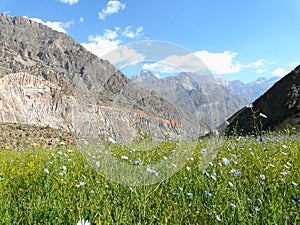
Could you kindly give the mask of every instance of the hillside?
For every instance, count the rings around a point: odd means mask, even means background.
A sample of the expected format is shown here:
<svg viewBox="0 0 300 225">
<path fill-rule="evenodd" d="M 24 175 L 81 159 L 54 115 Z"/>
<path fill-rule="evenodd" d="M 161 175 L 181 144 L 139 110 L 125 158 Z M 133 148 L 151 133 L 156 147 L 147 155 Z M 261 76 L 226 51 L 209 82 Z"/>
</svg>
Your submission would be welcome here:
<svg viewBox="0 0 300 225">
<path fill-rule="evenodd" d="M 0 134 L 1 132 L 0 141 L 0 149 L 9 150 L 17 149 L 21 150 L 30 149 L 37 147 L 53 146 L 66 145 L 71 146 L 77 143 L 76 137 L 72 133 L 68 132 L 64 132 L 63 130 L 54 129 L 50 127 L 43 127 L 32 125 L 12 123 L 2 123 L 0 126 Z"/>
<path fill-rule="evenodd" d="M 120 140 L 128 140 L 137 137 L 142 133 L 159 139 L 164 138 L 166 133 L 182 134 L 187 137 L 202 135 L 209 132 L 209 127 L 192 116 L 187 114 L 156 93 L 143 90 L 131 83 L 129 79 L 107 61 L 100 59 L 86 50 L 66 34 L 57 32 L 44 25 L 22 17 L 10 17 L 0 13 L 0 122 L 31 124 L 50 127 L 74 132 L 81 136 L 99 136 L 110 137 Z"/>
<path fill-rule="evenodd" d="M 281 130 L 288 127 L 299 127 L 300 123 L 300 65 L 275 84 L 264 94 L 253 102 L 253 104 L 240 110 L 228 119 L 229 124 L 227 127 L 229 133 L 235 132 L 242 133 L 257 133 L 262 130 Z"/>
</svg>

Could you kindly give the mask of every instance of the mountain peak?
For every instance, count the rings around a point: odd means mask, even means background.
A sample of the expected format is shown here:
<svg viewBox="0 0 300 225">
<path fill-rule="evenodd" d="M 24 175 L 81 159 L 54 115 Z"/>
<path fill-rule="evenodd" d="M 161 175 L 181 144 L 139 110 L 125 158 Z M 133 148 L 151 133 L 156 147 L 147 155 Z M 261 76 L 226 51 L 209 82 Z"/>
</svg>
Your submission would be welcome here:
<svg viewBox="0 0 300 225">
<path fill-rule="evenodd" d="M 134 82 L 143 83 L 150 83 L 154 81 L 159 79 L 154 73 L 148 70 L 143 70 L 138 74 L 137 74 L 130 79 L 134 81 Z"/>
<path fill-rule="evenodd" d="M 19 16 L 12 17 L 5 15 L 7 14 L 0 13 L 0 22 L 1 24 L 14 25 L 27 25 L 41 27 L 46 26 L 42 24 L 31 20 L 25 17 Z"/>
</svg>

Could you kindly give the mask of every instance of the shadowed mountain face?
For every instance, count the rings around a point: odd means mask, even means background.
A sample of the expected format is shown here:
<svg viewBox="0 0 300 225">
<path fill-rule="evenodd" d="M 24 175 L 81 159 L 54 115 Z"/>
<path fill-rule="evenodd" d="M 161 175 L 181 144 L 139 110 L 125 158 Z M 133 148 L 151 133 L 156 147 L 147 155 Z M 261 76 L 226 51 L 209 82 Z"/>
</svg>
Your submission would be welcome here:
<svg viewBox="0 0 300 225">
<path fill-rule="evenodd" d="M 192 115 L 185 112 L 154 92 L 143 90 L 135 85 L 109 62 L 98 58 L 89 52 L 67 35 L 55 31 L 39 23 L 20 17 L 10 17 L 0 13 L 0 122 L 11 122 L 49 126 L 75 132 L 84 136 L 87 132 L 123 140 L 128 140 L 142 133 L 159 138 L 164 138 L 165 133 L 185 134 L 186 136 L 197 134 L 201 135 L 209 132 L 209 127 Z"/>
<path fill-rule="evenodd" d="M 236 94 L 225 85 L 220 83 L 215 77 L 208 75 L 206 76 L 197 74 L 182 72 L 175 77 L 157 78 L 154 74 L 149 71 L 143 71 L 132 78 L 133 82 L 146 89 L 153 90 L 159 93 L 174 104 L 185 109 L 204 121 L 212 127 L 218 126 L 226 120 L 226 118 L 247 104 L 249 100 Z"/>
<path fill-rule="evenodd" d="M 299 127 L 300 123 L 300 65 L 275 84 L 264 94 L 256 100 L 255 100 L 251 106 L 245 107 L 243 108 L 228 119 L 229 124 L 227 128 L 229 133 L 236 131 L 239 133 L 257 133 L 257 131 L 266 130 L 281 130 L 287 127 Z"/>
</svg>

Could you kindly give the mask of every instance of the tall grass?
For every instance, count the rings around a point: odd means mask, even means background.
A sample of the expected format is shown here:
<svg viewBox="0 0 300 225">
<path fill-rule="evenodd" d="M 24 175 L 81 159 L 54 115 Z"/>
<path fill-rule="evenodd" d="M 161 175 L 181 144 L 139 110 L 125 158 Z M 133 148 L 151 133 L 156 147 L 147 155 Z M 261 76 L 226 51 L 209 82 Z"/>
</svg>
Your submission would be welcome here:
<svg viewBox="0 0 300 225">
<path fill-rule="evenodd" d="M 236 137 L 223 140 L 217 152 L 216 156 L 205 169 L 198 165 L 203 165 L 203 156 L 207 151 L 205 142 L 199 143 L 184 167 L 168 179 L 156 184 L 143 186 L 127 186 L 111 182 L 92 168 L 83 156 L 79 150 L 65 146 L 59 146 L 51 148 L 41 146 L 36 149 L 22 151 L 18 150 L 0 151 L 0 224 L 75 224 L 81 219 L 87 220 L 92 224 L 261 224 L 298 224 L 300 220 L 299 214 L 300 194 L 300 140 L 299 135 L 267 134 L 259 139 L 252 137 Z M 116 144 L 106 146 L 106 149 L 120 155 L 126 154 L 126 148 Z M 163 154 L 168 147 L 167 143 L 162 149 L 155 149 L 155 154 Z"/>
</svg>

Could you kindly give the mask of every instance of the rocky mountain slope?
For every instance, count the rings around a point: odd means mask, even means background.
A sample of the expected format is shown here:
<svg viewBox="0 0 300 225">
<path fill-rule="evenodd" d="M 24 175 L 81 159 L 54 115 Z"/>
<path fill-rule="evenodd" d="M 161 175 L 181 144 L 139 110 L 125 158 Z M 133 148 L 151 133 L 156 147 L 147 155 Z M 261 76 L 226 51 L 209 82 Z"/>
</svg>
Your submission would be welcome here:
<svg viewBox="0 0 300 225">
<path fill-rule="evenodd" d="M 250 105 L 241 109 L 231 117 L 228 119 L 229 125 L 226 127 L 229 133 L 235 132 L 242 133 L 257 133 L 262 130 L 270 130 L 283 129 L 287 127 L 299 127 L 300 123 L 300 65 L 272 86 L 269 90 Z"/>
<path fill-rule="evenodd" d="M 128 78 L 107 61 L 98 58 L 89 52 L 67 35 L 53 30 L 39 23 L 20 17 L 10 17 L 0 13 L 0 122 L 7 122 L 32 124 L 52 127 L 74 132 L 80 135 L 89 135 L 109 137 L 121 140 L 126 140 L 137 137 L 141 134 L 164 139 L 166 132 L 189 137 L 209 133 L 209 127 L 192 115 L 186 113 L 156 93 L 143 90 L 130 82 Z"/>
<path fill-rule="evenodd" d="M 167 99 L 176 105 L 184 108 L 193 114 L 197 115 L 200 119 L 204 121 L 212 127 L 216 127 L 225 121 L 228 116 L 230 116 L 249 102 L 249 100 L 236 94 L 226 86 L 222 84 L 212 76 L 206 76 L 190 73 L 180 73 L 175 77 L 157 78 L 151 71 L 141 71 L 141 73 L 133 77 L 132 78 L 133 82 L 146 89 L 153 90 L 158 92 Z"/>
</svg>

